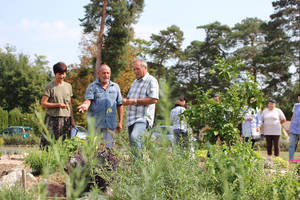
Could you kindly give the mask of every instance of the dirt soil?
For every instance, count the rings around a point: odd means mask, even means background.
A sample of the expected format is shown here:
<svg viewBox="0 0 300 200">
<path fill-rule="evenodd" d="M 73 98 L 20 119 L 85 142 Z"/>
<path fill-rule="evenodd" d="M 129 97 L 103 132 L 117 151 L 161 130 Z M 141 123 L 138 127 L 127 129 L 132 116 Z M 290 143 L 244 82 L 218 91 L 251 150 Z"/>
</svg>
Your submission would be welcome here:
<svg viewBox="0 0 300 200">
<path fill-rule="evenodd" d="M 5 175 L 10 171 L 17 168 L 25 168 L 23 161 L 24 156 L 23 155 L 15 154 L 13 155 L 4 155 L 0 157 L 0 178 L 4 175 Z"/>
<path fill-rule="evenodd" d="M 16 154 L 12 155 L 4 155 L 0 157 L 0 178 L 5 175 L 7 175 L 9 171 L 10 171 L 17 168 L 22 168 L 31 171 L 31 168 L 25 166 L 24 161 L 25 160 L 23 160 L 25 156 L 20 154 Z M 65 181 L 64 177 L 60 174 L 59 173 L 55 173 L 48 176 L 48 184 L 49 182 L 48 189 L 48 197 L 56 196 L 59 197 L 66 197 Z M 41 181 L 42 177 L 40 176 L 36 176 L 38 182 Z"/>
</svg>

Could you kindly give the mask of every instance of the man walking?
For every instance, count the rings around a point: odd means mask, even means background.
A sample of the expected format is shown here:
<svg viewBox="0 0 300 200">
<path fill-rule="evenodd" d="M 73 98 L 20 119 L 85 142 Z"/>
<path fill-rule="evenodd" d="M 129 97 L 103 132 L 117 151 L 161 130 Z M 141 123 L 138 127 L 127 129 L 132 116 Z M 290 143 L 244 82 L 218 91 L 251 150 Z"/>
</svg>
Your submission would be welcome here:
<svg viewBox="0 0 300 200">
<path fill-rule="evenodd" d="M 137 59 L 133 61 L 133 70 L 136 76 L 136 80 L 132 84 L 127 97 L 123 99 L 123 105 L 128 106 L 127 111 L 127 124 L 129 136 L 130 143 L 133 147 L 134 144 L 137 148 L 137 149 L 141 149 L 142 145 L 142 137 L 148 127 L 152 127 L 154 121 L 155 105 L 158 101 L 159 97 L 159 90 L 158 81 L 152 76 L 148 73 L 147 68 L 147 64 L 144 60 Z"/>
<path fill-rule="evenodd" d="M 90 84 L 87 89 L 85 96 L 85 100 L 82 105 L 78 106 L 79 112 L 84 112 L 88 109 L 88 119 L 94 118 L 94 129 L 96 133 L 102 132 L 105 145 L 107 148 L 111 148 L 114 146 L 113 137 L 111 133 L 116 131 L 118 133 L 122 130 L 123 112 L 122 102 L 122 98 L 120 90 L 119 85 L 111 81 L 110 80 L 111 70 L 109 66 L 105 64 L 102 64 L 97 72 L 99 79 Z M 116 123 L 116 111 L 118 114 L 119 121 L 120 122 Z"/>
</svg>

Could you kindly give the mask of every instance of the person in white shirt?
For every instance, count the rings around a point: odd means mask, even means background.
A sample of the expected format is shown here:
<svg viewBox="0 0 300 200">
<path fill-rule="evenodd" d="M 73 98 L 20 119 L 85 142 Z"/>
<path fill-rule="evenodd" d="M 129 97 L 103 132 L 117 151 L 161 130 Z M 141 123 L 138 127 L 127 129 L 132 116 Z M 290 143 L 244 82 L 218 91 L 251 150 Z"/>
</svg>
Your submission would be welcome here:
<svg viewBox="0 0 300 200">
<path fill-rule="evenodd" d="M 279 146 L 279 141 L 281 133 L 281 124 L 283 124 L 286 120 L 286 118 L 283 112 L 278 108 L 276 108 L 276 101 L 272 99 L 271 98 L 268 102 L 268 108 L 264 110 L 262 114 L 263 130 L 264 134 L 266 138 L 267 152 L 268 156 L 272 157 L 272 148 L 273 144 L 271 143 L 274 143 L 274 154 L 275 156 L 279 156 L 280 149 Z"/>
<path fill-rule="evenodd" d="M 182 142 L 182 145 L 187 145 L 188 143 L 188 137 L 185 123 L 184 123 L 183 119 L 181 119 L 179 115 L 183 113 L 185 111 L 185 107 L 186 101 L 184 97 L 180 97 L 180 99 L 176 100 L 174 108 L 171 110 L 170 115 L 170 119 L 172 126 L 174 134 L 176 141 L 177 145 L 180 142 Z"/>
<path fill-rule="evenodd" d="M 255 109 L 249 106 L 247 106 L 246 111 L 244 117 L 244 121 L 242 125 L 242 135 L 246 143 L 247 142 L 248 142 L 251 137 L 252 147 L 253 149 L 255 142 L 257 138 L 256 138 L 260 131 L 260 127 L 262 123 L 261 116 L 258 108 L 256 107 Z M 255 102 L 255 98 L 251 98 L 250 100 L 250 104 L 254 102 Z"/>
</svg>

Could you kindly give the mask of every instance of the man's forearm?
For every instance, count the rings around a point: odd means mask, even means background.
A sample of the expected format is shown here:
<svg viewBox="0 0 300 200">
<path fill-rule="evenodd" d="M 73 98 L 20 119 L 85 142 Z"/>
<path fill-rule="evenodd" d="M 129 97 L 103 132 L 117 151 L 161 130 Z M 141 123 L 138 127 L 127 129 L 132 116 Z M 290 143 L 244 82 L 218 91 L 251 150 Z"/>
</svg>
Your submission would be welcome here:
<svg viewBox="0 0 300 200">
<path fill-rule="evenodd" d="M 126 105 L 146 105 L 155 104 L 159 101 L 157 99 L 146 97 L 148 98 L 144 98 L 130 99 L 124 99 L 123 104 Z"/>
</svg>

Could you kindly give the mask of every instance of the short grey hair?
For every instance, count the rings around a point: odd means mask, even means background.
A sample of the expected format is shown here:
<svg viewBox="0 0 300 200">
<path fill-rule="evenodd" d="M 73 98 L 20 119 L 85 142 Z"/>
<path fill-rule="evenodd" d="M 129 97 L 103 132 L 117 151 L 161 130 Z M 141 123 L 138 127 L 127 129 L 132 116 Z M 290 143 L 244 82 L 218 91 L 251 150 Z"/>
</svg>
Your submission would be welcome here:
<svg viewBox="0 0 300 200">
<path fill-rule="evenodd" d="M 111 69 L 108 65 L 104 63 L 105 64 L 102 64 L 98 67 L 97 72 L 98 73 L 99 72 L 101 68 L 105 66 L 109 68 L 111 72 Z"/>
<path fill-rule="evenodd" d="M 136 59 L 132 62 L 133 64 L 139 61 L 140 61 L 142 66 L 146 68 L 148 67 L 147 62 L 145 60 L 138 58 Z"/>
</svg>

